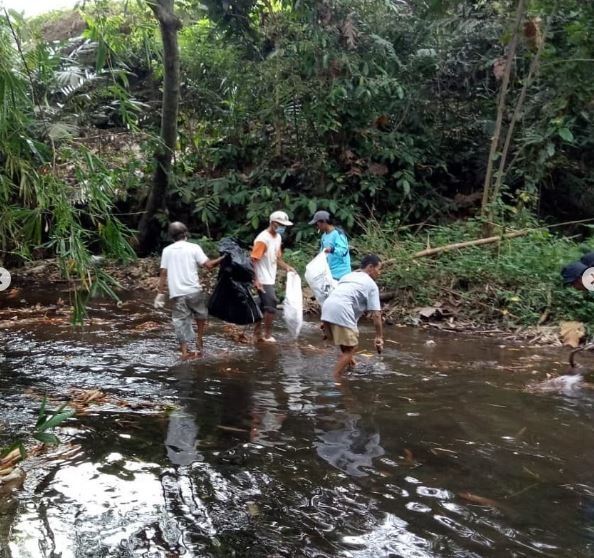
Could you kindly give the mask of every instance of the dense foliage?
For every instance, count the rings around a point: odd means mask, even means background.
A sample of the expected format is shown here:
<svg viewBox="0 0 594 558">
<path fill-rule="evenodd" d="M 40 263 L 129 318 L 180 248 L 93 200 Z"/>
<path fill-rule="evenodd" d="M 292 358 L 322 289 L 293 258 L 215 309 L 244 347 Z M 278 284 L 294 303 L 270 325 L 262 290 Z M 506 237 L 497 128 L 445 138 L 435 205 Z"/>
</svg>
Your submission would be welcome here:
<svg viewBox="0 0 594 558">
<path fill-rule="evenodd" d="M 196 232 L 213 236 L 231 232 L 249 240 L 271 210 L 282 206 L 299 222 L 291 241 L 313 234 L 304 222 L 316 208 L 328 208 L 351 233 L 361 232 L 370 216 L 394 229 L 411 224 L 445 224 L 480 212 L 488 159 L 495 170 L 483 219 L 511 225 L 529 222 L 533 215 L 552 220 L 590 217 L 594 208 L 593 130 L 594 4 L 580 0 L 498 0 L 460 1 L 383 0 L 207 1 L 177 0 L 174 5 L 183 26 L 178 34 L 181 65 L 179 131 L 162 223 L 172 216 L 188 221 Z M 135 229 L 147 193 L 159 139 L 163 62 L 158 22 L 146 1 L 116 3 L 98 0 L 86 3 L 83 12 L 52 15 L 26 22 L 16 14 L 5 14 L 0 23 L 0 82 L 3 116 L 0 126 L 0 193 L 3 201 L 0 234 L 3 252 L 29 257 L 52 249 L 63 259 L 65 271 L 91 289 L 92 251 L 122 258 L 131 256 L 126 227 L 115 215 L 124 212 L 123 223 Z M 499 118 L 502 136 L 489 154 Z M 125 148 L 111 139 L 124 132 L 128 140 Z M 100 149 L 92 138 L 104 134 Z"/>
</svg>

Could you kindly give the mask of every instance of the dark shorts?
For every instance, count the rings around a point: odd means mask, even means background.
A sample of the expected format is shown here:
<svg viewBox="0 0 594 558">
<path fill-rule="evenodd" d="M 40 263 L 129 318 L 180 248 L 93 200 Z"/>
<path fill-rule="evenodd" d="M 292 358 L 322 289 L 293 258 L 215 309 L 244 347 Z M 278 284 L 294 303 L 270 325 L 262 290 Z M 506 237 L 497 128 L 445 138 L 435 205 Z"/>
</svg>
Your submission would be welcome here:
<svg viewBox="0 0 594 558">
<path fill-rule="evenodd" d="M 262 285 L 263 291 L 258 291 L 260 304 L 260 308 L 263 312 L 272 313 L 272 314 L 276 313 L 276 308 L 278 303 L 277 299 L 274 285 Z"/>
</svg>

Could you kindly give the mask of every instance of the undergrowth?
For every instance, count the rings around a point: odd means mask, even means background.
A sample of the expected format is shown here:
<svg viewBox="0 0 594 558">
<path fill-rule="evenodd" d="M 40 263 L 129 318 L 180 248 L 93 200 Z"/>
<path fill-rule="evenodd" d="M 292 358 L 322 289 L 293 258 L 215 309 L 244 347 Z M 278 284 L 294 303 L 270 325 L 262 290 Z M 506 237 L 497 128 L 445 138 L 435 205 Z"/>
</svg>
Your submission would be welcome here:
<svg viewBox="0 0 594 558">
<path fill-rule="evenodd" d="M 488 323 L 497 323 L 509 327 L 557 323 L 561 320 L 577 320 L 594 324 L 594 296 L 587 292 L 565 287 L 561 283 L 560 270 L 564 264 L 579 259 L 587 247 L 552 233 L 545 228 L 536 228 L 525 236 L 504 240 L 498 243 L 464 248 L 427 257 L 414 258 L 414 254 L 428 247 L 436 247 L 483 237 L 480 222 L 471 220 L 450 225 L 430 228 L 418 234 L 396 231 L 391 226 L 373 222 L 368 223 L 363 234 L 352 242 L 354 254 L 377 253 L 387 262 L 380 280 L 383 290 L 394 293 L 394 303 L 397 308 L 396 314 L 408 314 L 413 307 L 441 304 L 462 318 Z"/>
</svg>

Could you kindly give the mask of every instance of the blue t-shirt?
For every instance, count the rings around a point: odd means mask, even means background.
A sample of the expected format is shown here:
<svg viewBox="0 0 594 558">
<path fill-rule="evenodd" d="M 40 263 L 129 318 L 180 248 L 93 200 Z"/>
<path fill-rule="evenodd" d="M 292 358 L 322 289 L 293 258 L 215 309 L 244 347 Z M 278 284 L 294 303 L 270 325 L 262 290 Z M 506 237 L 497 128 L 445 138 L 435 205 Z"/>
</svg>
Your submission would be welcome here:
<svg viewBox="0 0 594 558">
<path fill-rule="evenodd" d="M 351 272 L 351 265 L 347 235 L 341 230 L 336 228 L 332 231 L 327 233 L 323 233 L 321 239 L 321 249 L 332 248 L 333 252 L 326 254 L 333 279 L 340 280 L 346 274 Z"/>
</svg>

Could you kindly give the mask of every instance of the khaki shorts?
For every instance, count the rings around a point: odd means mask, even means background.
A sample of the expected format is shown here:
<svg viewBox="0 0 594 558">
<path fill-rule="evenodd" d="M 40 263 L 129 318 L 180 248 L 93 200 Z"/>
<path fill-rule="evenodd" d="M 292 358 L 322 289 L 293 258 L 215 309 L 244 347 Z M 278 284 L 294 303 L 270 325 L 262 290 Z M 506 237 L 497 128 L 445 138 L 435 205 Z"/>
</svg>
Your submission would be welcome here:
<svg viewBox="0 0 594 558">
<path fill-rule="evenodd" d="M 337 346 L 354 347 L 358 346 L 358 332 L 352 329 L 328 322 L 324 322 L 325 329 L 330 340 Z"/>
</svg>

